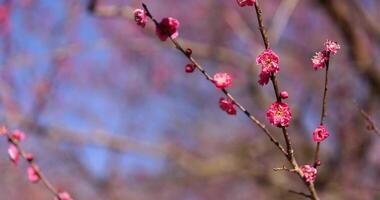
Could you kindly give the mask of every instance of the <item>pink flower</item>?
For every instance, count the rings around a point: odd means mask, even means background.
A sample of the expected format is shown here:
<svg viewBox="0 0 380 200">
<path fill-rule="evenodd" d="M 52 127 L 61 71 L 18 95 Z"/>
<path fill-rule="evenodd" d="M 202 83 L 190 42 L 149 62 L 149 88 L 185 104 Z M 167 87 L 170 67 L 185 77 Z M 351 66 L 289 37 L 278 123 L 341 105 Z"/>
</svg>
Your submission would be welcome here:
<svg viewBox="0 0 380 200">
<path fill-rule="evenodd" d="M 73 198 L 71 198 L 70 194 L 66 192 L 61 192 L 57 195 L 59 195 L 59 198 L 57 197 L 54 198 L 54 200 L 73 200 Z"/>
<path fill-rule="evenodd" d="M 270 73 L 262 71 L 261 72 L 259 75 L 259 79 L 260 78 L 258 82 L 260 85 L 264 85 L 268 84 L 270 77 Z"/>
<path fill-rule="evenodd" d="M 329 133 L 326 129 L 327 128 L 323 125 L 320 125 L 319 127 L 314 130 L 313 134 L 313 138 L 315 142 L 321 142 L 327 138 L 328 138 L 330 134 Z"/>
<path fill-rule="evenodd" d="M 321 51 L 323 52 L 317 52 L 313 57 L 311 60 L 312 60 L 313 66 L 315 70 L 321 69 L 325 67 L 325 63 L 327 62 L 329 58 L 328 59 L 328 55 L 326 51 Z"/>
<path fill-rule="evenodd" d="M 272 124 L 279 127 L 284 126 L 282 127 L 287 127 L 292 116 L 288 104 L 280 102 L 274 102 L 270 107 L 266 114 L 269 121 Z"/>
<path fill-rule="evenodd" d="M 325 47 L 326 51 L 330 52 L 334 55 L 336 54 L 339 49 L 340 51 L 340 46 L 337 42 L 333 42 L 329 40 L 328 39 L 325 43 Z"/>
<path fill-rule="evenodd" d="M 236 110 L 234 102 L 230 99 L 220 98 L 219 103 L 219 107 L 228 114 L 231 115 L 236 115 Z"/>
<path fill-rule="evenodd" d="M 162 20 L 156 28 L 156 33 L 160 39 L 160 40 L 165 41 L 166 41 L 168 37 L 175 38 L 178 36 L 178 32 L 177 30 L 180 24 L 178 20 L 170 17 L 162 19 Z"/>
<path fill-rule="evenodd" d="M 317 174 L 317 169 L 309 165 L 304 165 L 301 167 L 301 171 L 302 171 L 304 175 L 303 177 L 306 182 L 313 183 L 315 181 Z"/>
<path fill-rule="evenodd" d="M 213 77 L 213 81 L 216 87 L 220 89 L 224 89 L 230 86 L 231 86 L 232 82 L 232 77 L 227 73 L 216 73 Z"/>
<path fill-rule="evenodd" d="M 255 2 L 256 4 L 256 0 L 237 0 L 237 2 L 240 7 L 249 6 L 253 6 L 254 4 Z"/>
<path fill-rule="evenodd" d="M 36 169 L 32 167 L 28 167 L 27 171 L 28 175 L 28 177 L 29 181 L 33 183 L 37 183 L 40 179 L 39 173 L 36 170 Z"/>
<path fill-rule="evenodd" d="M 257 56 L 256 60 L 257 64 L 263 65 L 262 66 L 262 70 L 263 72 L 272 73 L 277 73 L 279 70 L 279 58 L 272 50 L 268 49 L 266 49 L 258 56 Z"/>
<path fill-rule="evenodd" d="M 15 145 L 11 144 L 8 149 L 8 153 L 11 161 L 15 164 L 17 165 L 18 161 L 19 161 L 20 153 L 18 149 Z"/>
<path fill-rule="evenodd" d="M 14 130 L 11 135 L 12 139 L 18 142 L 19 142 L 25 139 L 25 135 L 24 132 L 23 132 L 19 130 Z"/>
<path fill-rule="evenodd" d="M 148 20 L 148 16 L 146 14 L 144 10 L 140 9 L 135 9 L 134 12 L 134 17 L 136 24 L 142 27 L 143 28 L 144 28 Z"/>
<path fill-rule="evenodd" d="M 283 99 L 287 99 L 289 96 L 287 92 L 288 91 L 283 91 L 280 93 L 280 97 Z"/>
</svg>

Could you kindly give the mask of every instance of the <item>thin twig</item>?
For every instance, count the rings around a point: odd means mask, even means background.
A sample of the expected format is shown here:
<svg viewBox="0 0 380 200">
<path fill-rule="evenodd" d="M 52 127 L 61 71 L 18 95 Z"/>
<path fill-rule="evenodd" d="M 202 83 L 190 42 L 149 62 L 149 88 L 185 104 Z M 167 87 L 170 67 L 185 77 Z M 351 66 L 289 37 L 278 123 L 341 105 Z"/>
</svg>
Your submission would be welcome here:
<svg viewBox="0 0 380 200">
<path fill-rule="evenodd" d="M 356 105 L 360 112 L 362 116 L 366 121 L 368 124 L 367 126 L 368 130 L 372 131 L 378 136 L 380 136 L 380 132 L 378 128 L 375 124 L 375 123 L 370 115 L 363 109 L 354 101 L 355 106 Z"/>
<path fill-rule="evenodd" d="M 51 183 L 42 172 L 35 162 L 34 159 L 28 159 L 28 155 L 25 150 L 21 147 L 18 141 L 13 138 L 7 133 L 6 134 L 7 138 L 9 142 L 15 146 L 20 153 L 21 156 L 35 172 L 45 186 L 58 200 L 62 200 L 58 191 Z"/>
<path fill-rule="evenodd" d="M 287 192 L 302 196 L 309 199 L 313 199 L 312 196 L 302 192 L 298 192 L 293 190 L 290 190 Z"/>
<path fill-rule="evenodd" d="M 324 88 L 322 104 L 320 121 L 320 125 L 324 125 L 324 121 L 327 115 L 326 109 L 327 105 L 327 101 L 328 83 L 328 77 L 330 58 L 330 52 L 328 52 L 327 55 L 327 60 L 325 64 L 325 77 Z M 315 167 L 317 166 L 316 164 L 319 159 L 319 154 L 321 142 L 317 142 L 315 153 L 314 155 Z"/>
<path fill-rule="evenodd" d="M 235 104 L 249 119 L 261 129 L 263 130 L 263 131 L 274 145 L 286 156 L 287 156 L 287 152 L 277 140 L 266 127 L 266 126 L 255 117 L 241 104 L 225 89 L 221 89 L 222 92 L 235 103 Z M 180 52 L 187 57 L 196 68 L 203 74 L 205 78 L 213 84 L 215 84 L 214 83 L 213 79 L 203 67 L 190 55 L 186 54 L 185 50 L 178 41 L 169 36 L 171 34 L 167 34 L 169 37 L 171 41 Z M 155 18 L 154 18 L 149 10 L 145 4 L 142 4 L 144 9 L 145 10 L 148 17 L 152 19 L 152 20 L 158 28 L 162 28 L 159 25 L 159 24 Z M 167 33 L 167 30 L 161 30 L 166 33 Z"/>
<path fill-rule="evenodd" d="M 274 171 L 285 171 L 292 172 L 296 172 L 296 170 L 294 169 L 290 169 L 284 166 L 280 168 L 273 168 Z"/>
</svg>

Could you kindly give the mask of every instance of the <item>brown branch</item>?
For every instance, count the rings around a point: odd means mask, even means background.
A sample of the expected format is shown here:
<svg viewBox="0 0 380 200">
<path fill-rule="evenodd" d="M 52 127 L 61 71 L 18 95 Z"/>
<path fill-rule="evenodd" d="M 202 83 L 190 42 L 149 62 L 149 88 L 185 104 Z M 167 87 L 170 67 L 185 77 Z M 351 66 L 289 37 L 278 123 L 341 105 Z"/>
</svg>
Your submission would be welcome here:
<svg viewBox="0 0 380 200">
<path fill-rule="evenodd" d="M 302 192 L 298 192 L 293 190 L 290 190 L 287 192 L 302 196 L 309 199 L 313 199 L 312 196 Z"/>
<path fill-rule="evenodd" d="M 308 188 L 310 193 L 311 193 L 310 197 L 315 200 L 319 200 L 319 198 L 316 191 L 313 183 L 309 183 L 304 180 L 302 171 L 299 168 L 299 166 L 294 154 L 294 152 L 288 132 L 286 127 L 281 127 L 286 144 L 287 150 L 287 158 L 288 160 L 291 164 L 303 182 L 307 187 Z M 259 29 L 262 36 L 265 48 L 268 49 L 269 47 L 269 40 L 265 29 L 263 23 L 262 11 L 259 6 L 258 1 L 256 1 L 255 4 L 255 9 L 259 26 Z M 276 78 L 275 74 L 272 73 L 270 78 L 273 86 L 277 102 L 282 102 L 282 98 L 281 100 L 280 93 L 279 84 Z"/>
<path fill-rule="evenodd" d="M 287 156 L 287 152 L 286 151 L 265 126 L 263 123 L 262 123 L 255 117 L 241 104 L 225 89 L 221 89 L 221 90 L 227 97 L 231 99 L 240 110 L 255 124 L 263 131 L 274 145 L 286 156 Z M 175 46 L 184 56 L 188 58 L 191 63 L 199 70 L 210 83 L 214 84 L 213 79 L 208 73 L 191 55 L 187 55 L 184 48 L 181 45 L 178 41 L 174 39 L 168 34 L 169 37 L 171 41 Z M 148 17 L 150 17 L 157 27 L 160 28 L 160 27 L 156 19 L 154 18 L 145 4 L 142 4 L 146 12 Z M 163 32 L 167 32 L 166 30 L 162 30 Z"/>
<path fill-rule="evenodd" d="M 368 124 L 367 126 L 368 130 L 372 131 L 378 136 L 380 136 L 380 132 L 376 125 L 375 124 L 375 123 L 369 114 L 361 108 L 360 107 L 356 102 L 353 103 L 356 105 L 360 112 L 361 116 L 365 119 Z"/>
</svg>

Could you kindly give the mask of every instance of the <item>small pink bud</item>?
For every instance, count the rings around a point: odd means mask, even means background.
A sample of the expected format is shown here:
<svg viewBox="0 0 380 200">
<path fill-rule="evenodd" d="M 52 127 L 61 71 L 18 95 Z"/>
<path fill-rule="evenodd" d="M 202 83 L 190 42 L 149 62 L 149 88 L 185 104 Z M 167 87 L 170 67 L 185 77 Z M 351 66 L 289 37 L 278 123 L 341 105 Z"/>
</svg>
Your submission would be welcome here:
<svg viewBox="0 0 380 200">
<path fill-rule="evenodd" d="M 321 161 L 320 160 L 316 160 L 314 164 L 314 167 L 319 167 L 321 165 Z"/>
<path fill-rule="evenodd" d="M 32 167 L 28 167 L 27 172 L 28 173 L 28 177 L 29 181 L 33 183 L 37 183 L 40 179 L 39 173 L 35 170 L 36 169 Z"/>
<path fill-rule="evenodd" d="M 289 97 L 287 91 L 283 91 L 280 93 L 280 97 L 283 99 L 287 99 Z"/>
<path fill-rule="evenodd" d="M 19 160 L 20 154 L 19 150 L 15 145 L 11 144 L 8 149 L 8 154 L 10 158 L 10 159 L 13 163 L 17 165 Z"/>
<path fill-rule="evenodd" d="M 301 171 L 302 171 L 304 175 L 303 177 L 306 182 L 313 183 L 315 181 L 317 174 L 317 169 L 309 165 L 304 165 L 301 167 Z"/>
<path fill-rule="evenodd" d="M 57 197 L 54 198 L 54 200 L 73 200 L 73 198 L 71 198 L 70 194 L 66 192 L 61 192 L 58 194 L 59 198 Z"/>
<path fill-rule="evenodd" d="M 192 49 L 188 48 L 185 50 L 185 52 L 186 56 L 190 57 L 192 54 Z"/>
<path fill-rule="evenodd" d="M 213 76 L 213 80 L 216 87 L 220 89 L 224 89 L 230 86 L 231 86 L 232 82 L 232 77 L 227 73 L 217 73 Z"/>
<path fill-rule="evenodd" d="M 134 17 L 136 24 L 142 27 L 143 28 L 144 28 L 148 20 L 148 18 L 144 10 L 140 9 L 135 9 L 134 12 Z"/>
<path fill-rule="evenodd" d="M 24 132 L 23 132 L 19 130 L 14 130 L 11 135 L 11 138 L 16 141 L 19 142 L 25 139 L 25 135 Z"/>
<path fill-rule="evenodd" d="M 32 162 L 34 159 L 34 158 L 33 154 L 29 153 L 26 154 L 26 159 L 28 162 Z"/>
<path fill-rule="evenodd" d="M 192 64 L 187 64 L 185 67 L 185 72 L 187 73 L 191 73 L 195 70 L 195 66 Z"/>
<path fill-rule="evenodd" d="M 315 142 L 321 142 L 327 138 L 328 138 L 330 134 L 329 133 L 324 125 L 320 125 L 319 127 L 314 130 L 313 134 L 313 138 Z"/>
</svg>

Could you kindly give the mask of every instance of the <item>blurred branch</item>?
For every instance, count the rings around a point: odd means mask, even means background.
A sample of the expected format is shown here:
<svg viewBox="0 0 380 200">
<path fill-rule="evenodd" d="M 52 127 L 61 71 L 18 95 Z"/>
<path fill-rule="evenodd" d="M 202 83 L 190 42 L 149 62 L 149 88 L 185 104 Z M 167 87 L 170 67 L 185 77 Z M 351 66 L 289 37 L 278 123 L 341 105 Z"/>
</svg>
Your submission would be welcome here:
<svg viewBox="0 0 380 200">
<path fill-rule="evenodd" d="M 360 107 L 356 102 L 353 103 L 356 105 L 360 112 L 362 117 L 365 119 L 368 124 L 367 127 L 368 130 L 372 131 L 378 136 L 380 136 L 380 132 L 379 129 L 378 129 L 370 115 L 361 108 Z"/>
</svg>

